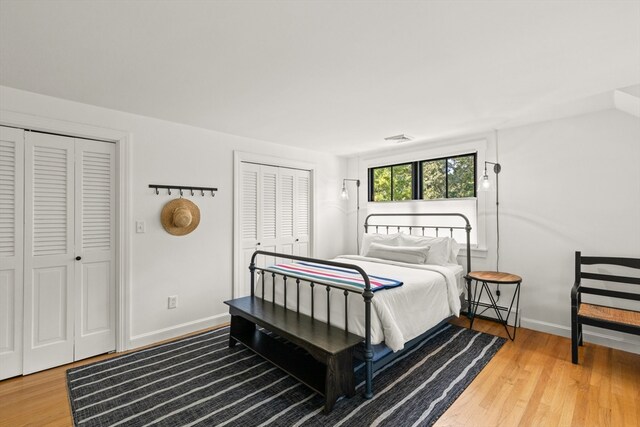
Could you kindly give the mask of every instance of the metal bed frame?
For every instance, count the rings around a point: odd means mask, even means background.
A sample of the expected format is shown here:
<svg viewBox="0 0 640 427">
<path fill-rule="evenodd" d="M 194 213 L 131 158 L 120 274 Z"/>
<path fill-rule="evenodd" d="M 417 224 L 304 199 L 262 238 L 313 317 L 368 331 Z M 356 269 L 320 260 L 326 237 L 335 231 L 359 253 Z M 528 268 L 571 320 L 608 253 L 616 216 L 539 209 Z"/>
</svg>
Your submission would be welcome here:
<svg viewBox="0 0 640 427">
<path fill-rule="evenodd" d="M 330 294 L 333 288 L 343 292 L 345 304 L 345 323 L 344 332 L 348 335 L 348 295 L 353 293 L 362 295 L 365 306 L 365 327 L 364 348 L 362 352 L 365 366 L 365 398 L 371 398 L 373 394 L 373 359 L 374 353 L 371 341 L 371 304 L 374 294 L 371 289 L 369 278 L 365 271 L 357 265 L 299 256 L 258 250 L 253 253 L 249 267 L 250 277 L 251 297 L 257 297 L 265 301 L 265 280 L 266 275 L 271 275 L 271 303 L 276 304 L 275 297 L 276 275 L 283 277 L 284 297 L 283 306 L 287 310 L 287 279 L 295 279 L 296 289 L 297 294 L 295 312 L 300 314 L 300 282 L 308 282 L 310 287 L 311 318 L 315 321 L 314 298 L 314 286 L 324 286 L 326 290 L 327 312 L 327 325 L 331 325 L 330 318 Z M 383 213 L 367 215 L 364 224 L 365 233 L 374 228 L 376 232 L 383 230 L 388 234 L 392 232 L 400 232 L 406 230 L 411 234 L 416 229 L 421 231 L 421 235 L 425 237 L 425 230 L 434 230 L 437 238 L 442 230 L 449 230 L 449 237 L 453 237 L 454 230 L 464 230 L 466 234 L 466 262 L 467 272 L 471 271 L 471 261 L 470 238 L 471 226 L 468 219 L 465 215 L 458 213 Z M 331 282 L 316 282 L 279 272 L 256 266 L 256 259 L 258 255 L 300 261 L 312 262 L 324 265 L 348 269 L 358 272 L 362 276 L 365 290 L 361 291 Z M 402 218 L 418 217 L 458 217 L 464 221 L 464 225 L 457 226 L 441 225 L 426 225 L 378 224 L 371 224 L 370 221 L 380 218 Z M 405 347 L 405 349 L 383 358 L 383 362 L 380 366 L 388 363 L 412 347 Z M 256 295 L 256 275 L 260 275 L 261 295 Z M 471 305 L 471 296 L 470 281 L 467 280 L 468 298 L 469 308 Z M 433 329 L 424 333 L 421 337 L 431 332 Z M 412 342 L 421 341 L 417 337 Z"/>
</svg>

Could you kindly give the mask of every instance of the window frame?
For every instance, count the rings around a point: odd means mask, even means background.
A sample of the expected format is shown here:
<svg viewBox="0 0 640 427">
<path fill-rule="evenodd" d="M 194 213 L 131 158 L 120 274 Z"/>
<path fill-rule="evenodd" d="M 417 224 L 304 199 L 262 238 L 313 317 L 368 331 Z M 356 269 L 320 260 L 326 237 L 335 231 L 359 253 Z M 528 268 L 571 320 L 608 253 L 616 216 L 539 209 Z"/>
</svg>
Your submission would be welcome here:
<svg viewBox="0 0 640 427">
<path fill-rule="evenodd" d="M 477 198 L 477 166 L 478 152 L 467 153 L 419 160 L 415 161 L 370 167 L 367 172 L 368 182 L 368 201 L 377 203 L 394 202 L 419 201 L 450 200 Z M 473 156 L 473 196 L 465 197 L 449 197 L 449 159 L 453 159 Z M 436 199 L 423 199 L 423 162 L 445 161 L 445 197 Z M 393 200 L 393 168 L 397 166 L 403 166 L 411 164 L 412 178 L 412 198 L 407 200 Z M 378 169 L 384 169 L 390 167 L 391 174 L 390 183 L 391 187 L 390 192 L 391 200 L 379 201 L 374 200 L 375 189 L 374 186 L 374 171 Z"/>
</svg>

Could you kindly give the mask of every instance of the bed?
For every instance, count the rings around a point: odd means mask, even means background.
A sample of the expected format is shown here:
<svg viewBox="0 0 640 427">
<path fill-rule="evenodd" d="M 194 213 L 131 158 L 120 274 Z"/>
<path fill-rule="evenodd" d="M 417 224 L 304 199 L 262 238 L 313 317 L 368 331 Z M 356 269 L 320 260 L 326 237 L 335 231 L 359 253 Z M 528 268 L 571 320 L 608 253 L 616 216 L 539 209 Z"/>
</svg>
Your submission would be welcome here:
<svg viewBox="0 0 640 427">
<path fill-rule="evenodd" d="M 258 332 L 253 330 L 252 323 L 282 335 L 298 344 L 326 366 L 320 375 L 327 378 L 319 385 L 313 386 L 297 372 L 288 372 L 327 396 L 326 409 L 330 410 L 338 394 L 353 395 L 353 389 L 350 377 L 343 385 L 329 384 L 337 376 L 327 366 L 333 364 L 322 341 L 343 341 L 341 364 L 352 370 L 345 361 L 352 354 L 363 360 L 365 367 L 365 398 L 373 395 L 373 371 L 393 360 L 454 316 L 458 316 L 465 303 L 465 285 L 463 267 L 457 264 L 458 249 L 453 235 L 463 236 L 466 259 L 466 271 L 470 271 L 470 223 L 464 215 L 457 213 L 419 214 L 371 214 L 365 219 L 362 249 L 359 255 L 347 255 L 328 260 L 322 260 L 262 251 L 255 251 L 249 268 L 251 273 L 251 297 L 244 301 L 246 309 L 240 310 L 231 300 L 232 327 L 230 345 L 241 342 L 279 365 L 291 368 L 292 361 L 276 363 L 274 352 L 260 349 Z M 257 302 L 268 308 L 272 306 L 283 313 L 279 318 L 259 318 L 265 311 L 262 307 L 259 315 L 254 312 Z M 320 330 L 329 337 L 315 338 L 299 326 L 310 319 L 311 331 Z M 239 326 L 240 318 L 251 319 L 234 329 L 234 318 Z M 266 259 L 277 260 L 274 264 L 264 264 Z M 263 257 L 263 266 L 259 266 L 258 257 Z M 327 325 L 327 329 L 318 328 L 317 325 Z M 346 374 L 340 371 L 338 377 Z"/>
</svg>

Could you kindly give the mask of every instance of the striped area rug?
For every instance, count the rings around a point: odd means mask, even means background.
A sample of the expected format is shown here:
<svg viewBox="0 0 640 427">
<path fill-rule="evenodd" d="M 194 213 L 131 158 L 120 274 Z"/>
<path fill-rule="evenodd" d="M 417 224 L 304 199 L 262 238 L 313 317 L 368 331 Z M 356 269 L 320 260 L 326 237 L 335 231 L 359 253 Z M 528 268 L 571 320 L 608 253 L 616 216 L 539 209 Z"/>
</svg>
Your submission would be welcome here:
<svg viewBox="0 0 640 427">
<path fill-rule="evenodd" d="M 451 325 L 447 325 L 396 360 L 375 373 L 374 397 L 368 400 L 361 397 L 364 376 L 361 364 L 356 367 L 359 394 L 351 399 L 345 398 L 338 401 L 333 411 L 327 415 L 322 412 L 323 398 L 240 344 L 228 349 L 228 328 L 220 329 L 67 371 L 68 388 L 75 426 L 327 426 L 430 426 L 448 408 L 503 345 L 505 339 Z"/>
</svg>

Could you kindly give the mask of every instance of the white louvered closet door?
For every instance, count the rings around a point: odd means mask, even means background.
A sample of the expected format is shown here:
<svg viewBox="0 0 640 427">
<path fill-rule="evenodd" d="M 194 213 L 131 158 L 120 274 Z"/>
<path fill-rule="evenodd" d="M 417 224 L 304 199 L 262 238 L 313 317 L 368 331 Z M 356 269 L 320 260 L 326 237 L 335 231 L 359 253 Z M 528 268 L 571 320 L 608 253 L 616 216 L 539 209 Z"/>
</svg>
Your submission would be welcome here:
<svg viewBox="0 0 640 427">
<path fill-rule="evenodd" d="M 287 254 L 294 254 L 294 248 L 296 237 L 296 196 L 295 187 L 297 170 L 284 168 L 279 168 L 279 193 L 278 204 L 280 213 L 279 218 L 279 237 L 275 251 Z"/>
<path fill-rule="evenodd" d="M 311 189 L 310 172 L 306 170 L 296 170 L 295 179 L 295 200 L 294 209 L 295 227 L 294 254 L 301 256 L 311 256 L 310 244 L 311 208 Z"/>
<path fill-rule="evenodd" d="M 280 221 L 280 211 L 278 203 L 280 198 L 278 184 L 278 176 L 279 172 L 277 167 L 260 165 L 259 184 L 259 192 L 258 196 L 259 202 L 258 207 L 260 214 L 260 220 L 258 223 L 258 239 L 259 249 L 266 251 L 277 252 L 279 241 L 279 235 L 278 224 Z"/>
<path fill-rule="evenodd" d="M 115 144 L 77 139 L 75 146 L 75 177 L 76 189 L 75 212 L 75 254 L 82 259 L 75 261 L 75 360 L 81 359 L 110 351 L 115 349 L 115 318 L 116 314 L 115 289 Z"/>
<path fill-rule="evenodd" d="M 0 127 L 0 380 L 22 374 L 23 340 L 23 225 L 24 131 L 19 129 Z"/>
<path fill-rule="evenodd" d="M 257 250 L 274 252 L 278 250 L 278 225 L 280 215 L 278 205 L 279 196 L 278 181 L 278 167 L 261 165 L 250 163 L 242 163 L 242 174 L 240 215 L 242 247 L 241 264 L 240 269 L 243 276 L 242 289 L 242 297 L 250 294 L 250 279 L 248 267 L 253 253 Z M 264 257 L 258 257 L 257 266 L 263 267 L 267 264 L 271 265 L 276 262 L 274 258 Z"/>
<path fill-rule="evenodd" d="M 26 374 L 71 362 L 74 358 L 74 172 L 74 138 L 31 132 L 25 132 L 25 202 L 24 339 L 24 360 L 23 373 Z"/>
<path fill-rule="evenodd" d="M 239 220 L 240 246 L 238 259 L 240 264 L 237 268 L 241 278 L 240 293 L 236 297 L 250 295 L 250 278 L 248 268 L 252 254 L 257 249 L 274 252 L 306 256 L 310 256 L 311 200 L 310 171 L 241 162 L 239 194 Z M 259 257 L 257 266 L 262 267 L 281 261 L 273 258 Z"/>
<path fill-rule="evenodd" d="M 27 131 L 25 135 L 24 296 L 24 340 L 23 373 L 27 374 L 92 356 L 115 350 L 115 148 L 113 144 Z"/>
<path fill-rule="evenodd" d="M 238 274 L 240 274 L 242 288 L 241 295 L 234 295 L 234 297 L 250 295 L 250 286 L 249 281 L 250 277 L 248 267 L 253 253 L 258 247 L 258 227 L 261 217 L 258 205 L 259 203 L 258 197 L 259 191 L 260 165 L 249 163 L 241 163 L 239 194 L 240 199 L 239 206 L 239 239 L 240 241 Z"/>
<path fill-rule="evenodd" d="M 302 256 L 310 256 L 309 246 L 310 210 L 311 206 L 310 199 L 310 171 L 285 168 L 279 168 L 279 197 L 278 202 L 280 223 L 279 221 L 277 252 Z"/>
</svg>

